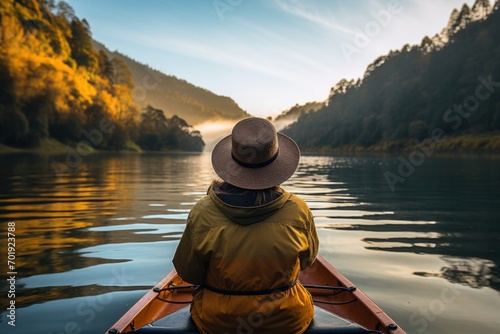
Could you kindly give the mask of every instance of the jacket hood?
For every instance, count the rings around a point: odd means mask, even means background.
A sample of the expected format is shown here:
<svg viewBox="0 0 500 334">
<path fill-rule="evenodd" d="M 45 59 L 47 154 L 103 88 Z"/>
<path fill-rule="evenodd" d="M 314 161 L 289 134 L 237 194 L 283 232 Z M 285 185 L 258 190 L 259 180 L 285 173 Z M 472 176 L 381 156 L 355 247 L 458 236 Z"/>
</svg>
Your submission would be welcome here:
<svg viewBox="0 0 500 334">
<path fill-rule="evenodd" d="M 282 195 L 276 199 L 264 205 L 250 207 L 236 206 L 228 204 L 221 200 L 215 193 L 213 189 L 210 189 L 209 194 L 210 198 L 221 211 L 232 221 L 241 225 L 250 225 L 264 220 L 272 215 L 277 210 L 283 206 L 292 194 L 285 191 L 284 190 Z"/>
</svg>

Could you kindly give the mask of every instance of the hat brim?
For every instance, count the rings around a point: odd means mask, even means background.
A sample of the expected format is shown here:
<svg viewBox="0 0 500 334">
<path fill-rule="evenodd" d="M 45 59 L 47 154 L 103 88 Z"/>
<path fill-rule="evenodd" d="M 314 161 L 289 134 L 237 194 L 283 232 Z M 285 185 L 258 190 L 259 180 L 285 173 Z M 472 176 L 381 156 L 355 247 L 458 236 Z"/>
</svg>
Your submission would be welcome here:
<svg viewBox="0 0 500 334">
<path fill-rule="evenodd" d="M 281 184 L 292 176 L 296 170 L 298 166 L 300 158 L 300 151 L 298 145 L 290 138 L 278 132 L 278 138 L 279 152 L 277 157 L 273 162 L 266 166 L 257 168 L 250 168 L 241 166 L 233 159 L 231 154 L 232 144 L 232 137 L 229 135 L 219 141 L 212 151 L 212 165 L 217 175 L 225 181 L 233 185 L 244 189 L 255 190 L 266 189 Z"/>
</svg>

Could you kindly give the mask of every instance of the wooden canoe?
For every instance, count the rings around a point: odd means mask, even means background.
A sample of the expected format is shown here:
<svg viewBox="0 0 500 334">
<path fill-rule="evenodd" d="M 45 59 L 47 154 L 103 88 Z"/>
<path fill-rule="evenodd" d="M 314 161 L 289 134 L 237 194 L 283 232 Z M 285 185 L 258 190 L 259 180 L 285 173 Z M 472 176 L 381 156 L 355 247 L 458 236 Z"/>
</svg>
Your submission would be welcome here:
<svg viewBox="0 0 500 334">
<path fill-rule="evenodd" d="M 325 333 L 371 333 L 404 334 L 403 330 L 379 307 L 366 295 L 323 258 L 319 255 L 314 264 L 301 273 L 299 280 L 309 291 L 313 297 L 315 308 L 315 316 L 310 327 L 304 334 Z M 192 293 L 196 287 L 183 281 L 174 270 L 158 283 L 155 287 L 150 290 L 105 333 L 112 334 L 135 333 L 139 334 L 156 333 L 198 333 L 189 315 L 189 304 L 191 300 Z"/>
</svg>

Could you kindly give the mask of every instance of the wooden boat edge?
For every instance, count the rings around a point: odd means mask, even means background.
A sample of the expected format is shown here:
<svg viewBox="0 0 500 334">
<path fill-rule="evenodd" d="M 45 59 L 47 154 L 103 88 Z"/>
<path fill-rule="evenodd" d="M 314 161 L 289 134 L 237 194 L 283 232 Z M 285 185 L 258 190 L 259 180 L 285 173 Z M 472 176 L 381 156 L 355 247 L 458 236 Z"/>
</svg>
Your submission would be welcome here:
<svg viewBox="0 0 500 334">
<path fill-rule="evenodd" d="M 162 288 L 170 282 L 178 273 L 174 269 L 165 276 L 152 288 L 143 296 L 117 321 L 114 324 L 106 333 L 107 334 L 121 333 L 126 330 L 132 320 L 143 310 L 147 307 L 152 300 L 158 296 L 158 292 L 154 290 L 157 288 Z"/>
<path fill-rule="evenodd" d="M 130 329 L 130 323 L 139 316 L 140 312 L 145 312 L 147 308 L 153 300 L 157 298 L 159 291 L 171 282 L 178 275 L 174 268 L 143 296 L 107 331 L 106 334 L 110 334 L 123 333 Z M 394 320 L 390 317 L 368 296 L 360 289 L 356 288 L 352 293 L 355 298 L 362 304 L 366 310 L 372 313 L 373 317 L 378 319 L 385 328 L 380 329 L 392 334 L 405 334 L 404 330 L 401 329 Z M 356 286 L 337 269 L 327 261 L 322 256 L 318 255 L 314 265 L 319 265 L 323 267 L 342 285 L 346 287 Z"/>
<path fill-rule="evenodd" d="M 374 315 L 374 317 L 378 318 L 385 328 L 383 329 L 392 334 L 406 334 L 392 318 L 388 315 L 367 295 L 360 289 L 356 288 L 352 293 L 360 303 L 364 305 L 366 309 Z M 335 276 L 345 287 L 357 286 L 346 277 L 337 269 L 326 260 L 322 256 L 318 255 L 316 261 Z"/>
</svg>

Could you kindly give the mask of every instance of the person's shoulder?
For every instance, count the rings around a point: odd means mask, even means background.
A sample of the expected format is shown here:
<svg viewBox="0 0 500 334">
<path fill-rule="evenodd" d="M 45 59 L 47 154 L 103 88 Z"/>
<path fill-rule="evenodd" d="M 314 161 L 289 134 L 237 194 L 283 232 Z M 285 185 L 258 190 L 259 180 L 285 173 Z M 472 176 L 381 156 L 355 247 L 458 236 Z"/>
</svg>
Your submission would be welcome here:
<svg viewBox="0 0 500 334">
<path fill-rule="evenodd" d="M 288 199 L 288 201 L 293 203 L 301 207 L 304 207 L 308 208 L 306 201 L 299 196 L 295 194 L 291 193 L 289 193 L 290 195 Z"/>
<path fill-rule="evenodd" d="M 295 214 L 302 216 L 301 214 L 302 214 L 307 217 L 309 217 L 312 215 L 308 205 L 304 199 L 297 195 L 292 193 L 287 192 L 288 196 L 289 196 L 285 204 L 285 206 L 294 211 L 295 211 Z"/>
<path fill-rule="evenodd" d="M 196 203 L 194 207 L 199 206 L 205 206 L 211 203 L 212 203 L 212 201 L 210 197 L 211 196 L 207 194 L 200 198 Z"/>
<path fill-rule="evenodd" d="M 216 205 L 212 199 L 210 195 L 205 195 L 197 201 L 190 211 L 188 217 L 189 220 L 195 220 L 199 217 L 216 216 L 219 211 Z"/>
<path fill-rule="evenodd" d="M 190 212 L 190 214 L 194 214 L 199 212 L 203 212 L 209 206 L 213 205 L 213 203 L 209 195 L 205 195 L 196 202 L 192 208 Z"/>
<path fill-rule="evenodd" d="M 311 222 L 313 218 L 312 213 L 309 207 L 304 199 L 299 196 L 292 193 L 288 193 L 288 198 L 281 209 L 282 213 L 281 217 L 287 217 L 287 221 L 291 224 L 304 228 Z"/>
</svg>

